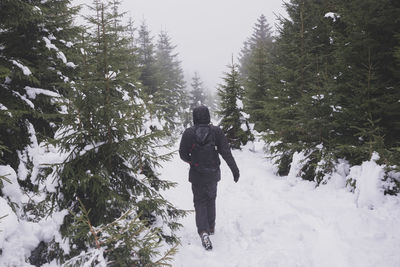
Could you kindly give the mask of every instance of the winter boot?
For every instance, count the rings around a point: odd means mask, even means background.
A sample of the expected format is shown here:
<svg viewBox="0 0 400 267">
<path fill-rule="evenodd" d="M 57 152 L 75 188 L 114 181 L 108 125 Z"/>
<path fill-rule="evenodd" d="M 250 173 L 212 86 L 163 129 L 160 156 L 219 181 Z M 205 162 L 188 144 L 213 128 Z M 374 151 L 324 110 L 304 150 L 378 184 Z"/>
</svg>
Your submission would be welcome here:
<svg viewBox="0 0 400 267">
<path fill-rule="evenodd" d="M 212 250 L 212 244 L 209 237 L 208 233 L 204 232 L 200 235 L 203 247 L 207 250 Z"/>
</svg>

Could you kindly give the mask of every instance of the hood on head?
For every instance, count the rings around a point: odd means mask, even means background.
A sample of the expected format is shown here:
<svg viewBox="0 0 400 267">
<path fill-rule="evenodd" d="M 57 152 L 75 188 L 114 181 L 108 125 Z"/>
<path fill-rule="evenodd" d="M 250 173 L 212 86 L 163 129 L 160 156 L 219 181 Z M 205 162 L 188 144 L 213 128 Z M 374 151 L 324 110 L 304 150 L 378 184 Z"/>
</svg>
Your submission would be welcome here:
<svg viewBox="0 0 400 267">
<path fill-rule="evenodd" d="M 210 122 L 210 114 L 208 108 L 205 106 L 199 106 L 193 109 L 193 121 L 195 125 L 198 124 L 209 124 Z"/>
</svg>

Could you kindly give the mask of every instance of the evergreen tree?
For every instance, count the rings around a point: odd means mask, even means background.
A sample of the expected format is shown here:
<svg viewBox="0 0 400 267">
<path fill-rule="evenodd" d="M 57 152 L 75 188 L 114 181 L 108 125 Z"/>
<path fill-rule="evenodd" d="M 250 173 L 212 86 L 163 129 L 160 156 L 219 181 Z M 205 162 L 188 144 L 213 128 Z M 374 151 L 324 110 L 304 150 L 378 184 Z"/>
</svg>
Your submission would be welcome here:
<svg viewBox="0 0 400 267">
<path fill-rule="evenodd" d="M 217 109 L 218 109 L 218 96 L 217 92 L 214 92 L 210 90 L 206 90 L 205 93 L 205 105 L 208 107 L 211 114 L 210 115 L 215 117 Z"/>
<path fill-rule="evenodd" d="M 173 51 L 177 48 L 171 44 L 171 39 L 166 31 L 162 31 L 159 35 L 156 52 L 156 61 L 158 73 L 159 88 L 155 98 L 156 98 L 157 106 L 161 113 L 161 117 L 166 120 L 170 129 L 174 129 L 176 125 L 182 124 L 180 121 L 184 106 L 182 102 L 186 97 L 185 85 L 183 71 L 181 67 L 181 63 L 178 59 L 178 54 Z"/>
<path fill-rule="evenodd" d="M 157 71 L 155 48 L 153 42 L 153 38 L 145 22 L 143 21 L 139 29 L 137 42 L 138 54 L 138 59 L 140 70 L 140 80 L 143 86 L 143 90 L 150 99 L 150 100 L 154 98 L 159 88 L 159 83 L 157 77 Z"/>
<path fill-rule="evenodd" d="M 394 116 L 398 111 L 398 76 L 395 70 L 398 63 L 393 52 L 398 42 L 396 35 L 397 22 L 387 18 L 396 16 L 400 8 L 390 1 L 330 1 L 324 2 L 316 1 L 293 0 L 285 4 L 289 18 L 281 18 L 279 32 L 275 45 L 272 61 L 275 67 L 271 72 L 272 82 L 271 99 L 264 98 L 264 111 L 270 120 L 270 132 L 266 137 L 268 142 L 276 144 L 272 147 L 274 152 L 279 152 L 280 174 L 288 173 L 291 156 L 297 151 L 306 152 L 307 159 L 300 175 L 304 178 L 321 182 L 324 174 L 331 172 L 336 160 L 342 158 L 349 160 L 351 164 L 358 164 L 369 159 L 373 151 L 377 151 L 382 155 L 381 160 L 387 164 L 396 157 L 398 144 L 392 134 L 398 132 L 398 123 Z"/>
<path fill-rule="evenodd" d="M 31 143 L 31 138 L 38 138 L 39 143 L 52 137 L 60 121 L 59 110 L 56 99 L 65 94 L 65 82 L 69 80 L 74 71 L 75 65 L 68 60 L 73 59 L 75 48 L 71 45 L 78 33 L 79 28 L 72 25 L 72 19 L 78 9 L 70 7 L 70 1 L 39 1 L 5 0 L 0 3 L 0 128 L 0 144 L 7 148 L 0 155 L 0 160 L 16 169 L 21 164 L 29 166 L 29 156 L 25 150 L 26 146 Z M 20 177 L 22 181 L 27 177 Z"/>
<path fill-rule="evenodd" d="M 206 99 L 206 97 L 203 86 L 203 82 L 202 82 L 200 77 L 197 72 L 195 72 L 193 78 L 192 76 L 192 81 L 191 85 L 192 89 L 190 92 L 190 109 L 193 110 L 196 106 L 205 105 Z"/>
<path fill-rule="evenodd" d="M 247 79 L 249 72 L 250 63 L 253 59 L 252 54 L 256 48 L 262 46 L 265 52 L 269 52 L 267 50 L 271 48 L 273 40 L 272 33 L 272 29 L 266 19 L 264 15 L 261 15 L 257 20 L 253 28 L 253 32 L 251 36 L 245 41 L 242 49 L 240 53 L 239 60 L 240 64 L 239 68 L 242 78 Z"/>
<path fill-rule="evenodd" d="M 108 224 L 97 227 L 93 226 L 89 218 L 89 213 L 81 204 L 81 210 L 80 214 L 75 216 L 76 222 L 76 229 L 81 234 L 81 238 L 86 239 L 89 232 L 91 236 L 87 242 L 90 249 L 81 253 L 65 262 L 63 266 L 69 267 L 76 266 L 103 266 L 107 265 L 120 266 L 132 265 L 137 266 L 149 265 L 152 266 L 168 266 L 173 256 L 177 251 L 177 246 L 172 247 L 161 254 L 158 249 L 159 245 L 159 233 L 156 229 L 148 228 L 142 220 L 141 221 L 133 209 L 127 211 L 118 218 Z M 104 251 L 109 255 L 113 255 L 112 259 L 111 257 L 104 258 Z"/>
<path fill-rule="evenodd" d="M 268 123 L 269 119 L 265 115 L 263 108 L 263 102 L 269 97 L 271 84 L 269 75 L 270 69 L 270 57 L 273 41 L 271 29 L 264 15 L 261 15 L 254 27 L 254 31 L 251 37 L 246 41 L 240 58 L 241 66 L 241 72 L 244 83 L 246 97 L 244 103 L 246 112 L 250 114 L 250 120 L 255 123 L 255 130 L 264 131 L 268 129 Z"/>
<path fill-rule="evenodd" d="M 359 164 L 362 160 L 369 159 L 374 151 L 380 152 L 382 162 L 389 163 L 398 144 L 398 138 L 400 127 L 399 114 L 400 110 L 399 95 L 399 85 L 400 78 L 398 70 L 399 64 L 394 53 L 395 47 L 399 45 L 399 41 L 397 37 L 400 21 L 391 19 L 400 15 L 400 5 L 392 1 L 369 1 L 337 1 L 337 11 L 340 16 L 335 22 L 335 40 L 337 44 L 335 55 L 340 65 L 338 69 L 338 85 L 334 94 L 340 95 L 342 110 L 340 117 L 341 135 L 345 134 L 348 138 L 341 138 L 340 142 L 344 145 L 340 153 L 344 157 L 351 159 L 352 163 Z"/>
<path fill-rule="evenodd" d="M 239 70 L 238 72 L 239 65 L 234 64 L 232 59 L 232 63 L 228 67 L 230 70 L 225 75 L 223 84 L 219 85 L 218 91 L 219 101 L 220 99 L 218 114 L 221 118 L 220 126 L 226 135 L 232 148 L 240 148 L 241 145 L 245 145 L 247 142 L 251 133 L 247 122 L 243 115 L 242 103 L 243 93 L 243 88 L 240 83 Z"/>
<path fill-rule="evenodd" d="M 90 30 L 82 42 L 84 52 L 79 66 L 83 76 L 76 81 L 69 97 L 68 112 L 60 138 L 63 149 L 69 155 L 60 167 L 59 172 L 58 200 L 60 207 L 70 209 L 76 216 L 67 216 L 64 223 L 63 234 L 70 238 L 71 252 L 68 257 L 75 256 L 90 247 L 87 234 L 81 231 L 80 221 L 74 220 L 82 215 L 82 206 L 88 210 L 86 218 L 93 227 L 109 225 L 124 213 L 131 209 L 138 215 L 143 224 L 154 229 L 154 223 L 157 219 L 158 235 L 169 242 L 176 243 L 177 239 L 174 233 L 178 226 L 177 219 L 186 212 L 178 210 L 162 197 L 158 190 L 166 190 L 174 184 L 167 181 L 160 180 L 155 170 L 161 160 L 166 160 L 168 155 L 158 155 L 155 150 L 162 141 L 162 132 L 148 128 L 146 107 L 142 99 L 137 80 L 138 74 L 133 72 L 131 64 L 135 60 L 126 26 L 118 20 L 123 16 L 118 11 L 119 1 L 114 0 L 105 4 L 95 0 L 91 11 L 96 15 L 87 17 Z M 152 249 L 143 247 L 139 256 L 128 251 L 112 250 L 105 252 L 105 256 L 110 260 L 119 262 L 124 261 L 123 265 L 131 265 L 139 260 L 143 264 L 150 264 Z M 164 225 L 172 231 L 165 232 Z M 133 235 L 129 238 L 141 238 Z M 122 252 L 124 257 L 119 259 Z"/>
<path fill-rule="evenodd" d="M 267 137 L 271 142 L 282 141 L 273 148 L 282 152 L 281 163 L 286 163 L 281 165 L 280 172 L 284 173 L 288 171 L 287 158 L 296 151 L 305 150 L 310 154 L 310 166 L 314 167 L 321 159 L 321 151 L 315 147 L 329 148 L 332 144 L 332 136 L 335 127 L 334 118 L 334 113 L 338 106 L 336 96 L 332 92 L 335 82 L 332 64 L 333 60 L 333 45 L 331 37 L 331 22 L 324 16 L 328 9 L 326 2 L 294 0 L 285 4 L 289 18 L 281 18 L 279 31 L 274 52 L 273 62 L 276 68 L 270 77 L 274 77 L 273 85 L 270 99 L 264 103 L 265 110 L 271 120 L 270 124 L 272 132 Z M 313 168 L 304 172 L 307 179 L 314 179 L 315 173 Z"/>
<path fill-rule="evenodd" d="M 186 91 L 183 95 L 182 100 L 181 98 L 182 107 L 182 111 L 180 115 L 181 120 L 182 124 L 182 130 L 185 129 L 192 124 L 192 113 L 190 101 L 190 93 Z"/>
<path fill-rule="evenodd" d="M 48 191 L 52 191 L 50 183 L 46 185 L 45 180 L 52 171 L 51 166 L 41 165 L 37 160 L 39 147 L 52 147 L 54 135 L 60 125 L 65 110 L 62 105 L 63 98 L 68 94 L 69 82 L 77 76 L 75 61 L 79 51 L 75 45 L 81 28 L 74 25 L 73 19 L 78 11 L 77 7 L 71 7 L 71 1 L 63 0 L 35 1 L 0 1 L 0 164 L 10 165 L 17 172 L 17 180 L 13 181 L 15 187 L 20 188 L 30 200 L 28 203 L 9 203 L 14 208 L 19 220 L 37 222 L 44 219 L 61 209 L 54 204 Z M 48 246 L 41 242 L 37 248 L 33 249 L 32 254 L 27 261 L 37 266 L 41 265 L 54 259 L 58 255 L 48 253 Z M 56 244 L 54 250 L 58 249 Z"/>
</svg>

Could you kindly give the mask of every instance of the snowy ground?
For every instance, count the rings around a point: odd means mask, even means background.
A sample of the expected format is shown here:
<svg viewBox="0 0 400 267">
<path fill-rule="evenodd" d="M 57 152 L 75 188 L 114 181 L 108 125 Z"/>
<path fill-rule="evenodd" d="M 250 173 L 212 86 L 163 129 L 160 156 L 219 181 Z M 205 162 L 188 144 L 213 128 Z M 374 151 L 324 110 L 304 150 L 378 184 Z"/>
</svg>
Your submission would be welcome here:
<svg viewBox="0 0 400 267">
<path fill-rule="evenodd" d="M 400 267 L 400 198 L 387 197 L 382 205 L 373 210 L 356 206 L 356 195 L 343 188 L 338 190 L 334 185 L 327 185 L 315 188 L 313 183 L 274 176 L 272 165 L 265 159 L 261 149 L 251 152 L 247 149 L 233 152 L 241 172 L 240 180 L 236 185 L 226 164 L 222 162 L 222 180 L 218 185 L 216 234 L 212 238 L 214 249 L 210 252 L 203 249 L 196 231 L 194 213 L 182 220 L 184 227 L 181 231 L 182 246 L 175 258 L 174 267 L 205 267 L 224 267 L 268 266 L 279 267 L 370 267 Z M 176 182 L 180 185 L 166 193 L 167 198 L 180 208 L 193 210 L 191 186 L 187 180 L 188 166 L 176 156 L 172 161 L 165 163 L 161 174 L 165 178 Z"/>
</svg>

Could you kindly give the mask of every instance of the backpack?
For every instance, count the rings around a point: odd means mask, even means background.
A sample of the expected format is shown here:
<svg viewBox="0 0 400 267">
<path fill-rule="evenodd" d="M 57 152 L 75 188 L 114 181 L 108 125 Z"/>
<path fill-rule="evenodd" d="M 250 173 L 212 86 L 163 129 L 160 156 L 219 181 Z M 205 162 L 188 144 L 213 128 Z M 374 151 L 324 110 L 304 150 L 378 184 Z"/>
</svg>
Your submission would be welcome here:
<svg viewBox="0 0 400 267">
<path fill-rule="evenodd" d="M 204 125 L 198 126 L 197 124 L 194 128 L 195 138 L 195 142 L 192 146 L 191 156 L 192 162 L 191 167 L 199 173 L 204 174 L 208 174 L 215 173 L 219 170 L 219 166 L 220 162 L 218 154 L 215 143 L 215 134 L 212 130 L 210 125 Z"/>
</svg>

